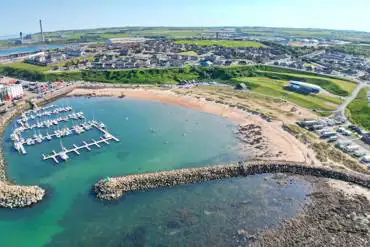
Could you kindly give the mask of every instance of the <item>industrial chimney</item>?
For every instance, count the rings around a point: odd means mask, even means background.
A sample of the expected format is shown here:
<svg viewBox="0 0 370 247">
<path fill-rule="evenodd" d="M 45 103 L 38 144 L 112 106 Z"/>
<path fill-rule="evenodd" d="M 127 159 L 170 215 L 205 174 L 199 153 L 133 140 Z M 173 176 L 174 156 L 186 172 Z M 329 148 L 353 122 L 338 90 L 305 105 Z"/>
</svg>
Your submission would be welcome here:
<svg viewBox="0 0 370 247">
<path fill-rule="evenodd" d="M 42 38 L 42 42 L 45 42 L 45 38 L 43 33 L 42 20 L 39 20 L 40 26 L 40 30 Z"/>
<path fill-rule="evenodd" d="M 23 45 L 23 34 L 24 33 L 20 32 L 20 41 Z"/>
</svg>

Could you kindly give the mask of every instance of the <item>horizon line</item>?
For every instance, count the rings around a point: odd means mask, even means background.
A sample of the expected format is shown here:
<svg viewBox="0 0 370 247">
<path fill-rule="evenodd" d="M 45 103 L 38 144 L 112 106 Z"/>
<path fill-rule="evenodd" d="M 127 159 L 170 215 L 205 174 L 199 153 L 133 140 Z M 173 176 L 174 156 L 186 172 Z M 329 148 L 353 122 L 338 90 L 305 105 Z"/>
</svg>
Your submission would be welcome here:
<svg viewBox="0 0 370 247">
<path fill-rule="evenodd" d="M 44 33 L 62 32 L 73 31 L 84 31 L 102 29 L 128 28 L 143 28 L 147 27 L 154 28 L 194 28 L 198 29 L 203 28 L 258 28 L 285 29 L 308 30 L 333 31 L 346 32 L 351 32 L 366 33 L 370 35 L 370 31 L 357 30 L 351 29 L 335 29 L 319 27 L 300 27 L 266 26 L 250 26 L 238 25 L 228 26 L 230 25 L 220 26 L 217 25 L 213 26 L 181 26 L 183 25 L 173 26 L 160 25 L 152 26 L 148 25 L 144 26 L 138 25 L 129 25 L 125 26 L 121 26 L 101 27 L 81 28 L 71 29 L 60 29 L 49 31 L 44 31 Z M 18 32 L 15 34 L 1 34 L 0 37 L 7 37 L 18 36 Z M 41 32 L 23 32 L 26 34 L 38 34 Z"/>
</svg>

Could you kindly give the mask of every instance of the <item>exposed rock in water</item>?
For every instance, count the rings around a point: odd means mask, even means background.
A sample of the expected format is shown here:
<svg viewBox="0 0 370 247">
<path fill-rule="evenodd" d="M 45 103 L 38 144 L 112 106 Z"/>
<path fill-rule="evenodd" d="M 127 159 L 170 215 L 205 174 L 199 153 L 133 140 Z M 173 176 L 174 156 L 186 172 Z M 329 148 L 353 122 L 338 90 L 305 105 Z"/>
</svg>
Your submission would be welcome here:
<svg viewBox="0 0 370 247">
<path fill-rule="evenodd" d="M 324 182 L 317 182 L 315 188 L 317 191 L 308 195 L 311 199 L 311 203 L 307 205 L 305 211 L 296 218 L 285 222 L 276 229 L 264 232 L 259 239 L 263 244 L 262 246 L 339 246 L 347 247 L 348 246 L 370 246 L 370 202 L 364 196 L 359 196 L 347 197 L 342 191 L 338 191 L 331 188 Z"/>
<path fill-rule="evenodd" d="M 27 186 L 11 185 L 0 181 L 0 207 L 11 208 L 18 208 L 27 207 L 42 200 L 45 194 L 45 190 L 37 186 Z"/>
</svg>

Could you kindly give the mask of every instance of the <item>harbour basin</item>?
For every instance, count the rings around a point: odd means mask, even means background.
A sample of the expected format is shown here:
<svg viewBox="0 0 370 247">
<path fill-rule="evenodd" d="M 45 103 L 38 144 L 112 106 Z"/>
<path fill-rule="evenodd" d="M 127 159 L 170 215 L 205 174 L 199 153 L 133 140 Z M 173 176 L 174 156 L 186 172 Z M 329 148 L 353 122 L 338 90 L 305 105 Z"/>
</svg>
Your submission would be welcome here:
<svg viewBox="0 0 370 247">
<path fill-rule="evenodd" d="M 56 164 L 52 161 L 43 161 L 41 155 L 49 153 L 53 150 L 59 150 L 61 145 L 68 147 L 99 136 L 99 132 L 93 130 L 82 134 L 54 140 L 38 145 L 27 147 L 27 156 L 20 155 L 15 150 L 9 136 L 16 122 L 10 123 L 4 135 L 3 149 L 8 171 L 8 177 L 15 183 L 31 185 L 38 184 L 47 189 L 47 196 L 42 202 L 30 208 L 12 210 L 0 209 L 0 233 L 4 246 L 31 246 L 51 246 L 165 246 L 169 244 L 178 246 L 217 245 L 222 246 L 231 245 L 238 230 L 247 229 L 252 235 L 259 229 L 276 225 L 284 218 L 294 217 L 306 201 L 305 196 L 310 189 L 310 184 L 295 177 L 287 177 L 288 183 L 282 185 L 273 179 L 274 175 L 262 175 L 243 178 L 237 178 L 194 185 L 183 185 L 168 189 L 158 189 L 145 192 L 130 193 L 119 201 L 107 203 L 96 200 L 91 193 L 91 186 L 100 179 L 106 177 L 179 168 L 202 166 L 248 159 L 249 155 L 240 152 L 238 139 L 235 134 L 237 125 L 221 117 L 178 106 L 158 102 L 104 97 L 94 98 L 77 97 L 60 99 L 52 104 L 63 106 L 70 105 L 77 111 L 83 111 L 88 119 L 95 119 L 105 123 L 108 130 L 121 140 L 89 151 L 81 151 L 80 155 L 71 155 L 67 162 Z"/>
</svg>

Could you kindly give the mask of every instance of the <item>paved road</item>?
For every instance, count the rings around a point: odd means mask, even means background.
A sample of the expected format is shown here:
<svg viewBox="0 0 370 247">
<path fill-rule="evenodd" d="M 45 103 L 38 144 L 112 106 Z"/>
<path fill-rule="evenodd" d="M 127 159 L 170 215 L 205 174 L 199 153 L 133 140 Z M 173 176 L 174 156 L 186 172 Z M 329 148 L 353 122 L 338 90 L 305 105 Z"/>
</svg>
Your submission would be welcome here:
<svg viewBox="0 0 370 247">
<path fill-rule="evenodd" d="M 337 108 L 336 112 L 338 113 L 347 120 L 346 116 L 345 115 L 345 110 L 350 103 L 356 98 L 359 93 L 363 88 L 370 87 L 370 86 L 368 83 L 357 80 L 356 80 L 358 83 L 357 87 L 355 88 L 350 96 L 346 97 L 344 102 Z"/>
</svg>

